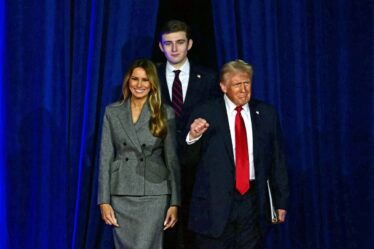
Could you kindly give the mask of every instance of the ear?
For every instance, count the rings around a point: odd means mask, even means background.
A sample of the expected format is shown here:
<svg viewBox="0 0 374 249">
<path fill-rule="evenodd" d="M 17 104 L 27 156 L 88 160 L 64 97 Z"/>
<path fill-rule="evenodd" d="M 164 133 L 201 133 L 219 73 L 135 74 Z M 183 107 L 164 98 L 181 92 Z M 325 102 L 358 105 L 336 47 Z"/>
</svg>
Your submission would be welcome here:
<svg viewBox="0 0 374 249">
<path fill-rule="evenodd" d="M 164 52 L 164 50 L 161 42 L 159 42 L 159 47 L 162 52 Z"/>
<path fill-rule="evenodd" d="M 220 87 L 223 93 L 226 93 L 227 92 L 227 88 L 225 84 L 221 82 L 220 83 Z"/>
<path fill-rule="evenodd" d="M 190 50 L 191 49 L 193 44 L 193 40 L 191 39 L 189 39 L 188 42 L 188 50 Z"/>
</svg>

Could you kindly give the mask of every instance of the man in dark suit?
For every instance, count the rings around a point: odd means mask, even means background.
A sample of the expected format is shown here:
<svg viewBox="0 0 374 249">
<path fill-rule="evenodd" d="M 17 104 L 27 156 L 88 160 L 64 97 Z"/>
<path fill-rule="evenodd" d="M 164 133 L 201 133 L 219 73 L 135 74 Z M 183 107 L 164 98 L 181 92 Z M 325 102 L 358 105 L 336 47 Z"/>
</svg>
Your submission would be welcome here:
<svg viewBox="0 0 374 249">
<path fill-rule="evenodd" d="M 187 145 L 184 159 L 191 165 L 197 164 L 195 183 L 193 189 L 189 220 L 189 228 L 197 234 L 197 247 L 207 249 L 244 249 L 263 248 L 265 230 L 270 222 L 270 210 L 267 185 L 269 179 L 272 192 L 273 201 L 280 223 L 285 221 L 286 212 L 289 193 L 287 172 L 283 150 L 280 126 L 276 111 L 269 105 L 251 98 L 252 77 L 253 73 L 252 67 L 241 59 L 227 63 L 223 66 L 220 76 L 220 86 L 224 97 L 198 107 L 191 116 L 190 130 L 186 139 Z"/>
<path fill-rule="evenodd" d="M 160 31 L 159 46 L 168 61 L 158 66 L 158 71 L 161 87 L 161 93 L 163 101 L 174 108 L 175 112 L 176 129 L 179 155 L 184 146 L 186 126 L 193 108 L 198 105 L 208 100 L 218 97 L 222 95 L 219 86 L 215 72 L 211 70 L 193 63 L 188 60 L 188 52 L 192 47 L 193 43 L 189 26 L 184 22 L 176 20 L 171 20 L 164 25 Z M 165 235 L 165 248 L 193 248 L 193 241 L 192 234 L 187 229 L 187 222 L 188 210 L 194 172 L 191 171 L 191 166 L 187 171 L 185 166 L 181 160 L 182 201 L 180 220 L 178 227 L 178 236 L 168 234 L 170 231 Z M 178 238 L 178 246 L 176 246 L 175 238 Z"/>
</svg>

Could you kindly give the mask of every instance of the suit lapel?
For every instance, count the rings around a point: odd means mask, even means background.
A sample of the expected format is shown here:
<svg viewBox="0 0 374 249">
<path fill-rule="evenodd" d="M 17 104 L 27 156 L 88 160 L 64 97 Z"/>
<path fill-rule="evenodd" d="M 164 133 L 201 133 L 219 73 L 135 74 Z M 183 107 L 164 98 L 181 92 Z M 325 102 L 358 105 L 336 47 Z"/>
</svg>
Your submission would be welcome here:
<svg viewBox="0 0 374 249">
<path fill-rule="evenodd" d="M 171 105 L 171 97 L 168 89 L 166 77 L 166 63 L 165 63 L 160 66 L 158 71 L 160 82 L 161 94 L 163 97 L 164 102 L 169 105 Z"/>
<path fill-rule="evenodd" d="M 125 133 L 133 144 L 139 150 L 137 151 L 141 151 L 141 147 L 138 138 L 134 124 L 132 122 L 132 116 L 131 112 L 130 101 L 126 100 L 124 103 L 120 113 L 119 112 L 118 118 L 122 126 Z"/>
<path fill-rule="evenodd" d="M 221 132 L 225 146 L 226 149 L 228 153 L 232 163 L 232 165 L 235 165 L 234 162 L 233 148 L 231 139 L 231 135 L 228 120 L 227 112 L 224 100 L 225 99 L 221 98 L 218 105 L 218 110 L 220 110 L 221 111 L 217 111 L 218 124 L 221 128 L 222 132 Z"/>
<path fill-rule="evenodd" d="M 139 118 L 137 122 L 134 124 L 136 131 L 138 131 L 146 126 L 147 129 L 150 129 L 148 128 L 150 116 L 149 106 L 147 102 L 143 107 Z"/>
<path fill-rule="evenodd" d="M 190 65 L 190 72 L 188 85 L 187 89 L 186 96 L 184 103 L 184 106 L 191 106 L 195 104 L 195 100 L 197 93 L 198 93 L 202 90 L 200 90 L 201 85 L 200 87 L 201 80 L 200 82 L 201 76 L 201 75 L 196 72 L 195 68 L 191 62 Z"/>
<path fill-rule="evenodd" d="M 259 142 L 258 133 L 259 135 L 258 129 L 260 128 L 259 125 L 259 119 L 261 114 L 259 110 L 256 109 L 256 104 L 254 100 L 251 100 L 249 103 L 250 114 L 251 118 L 252 127 L 253 145 L 253 151 L 254 163 L 255 167 L 257 165 L 256 160 L 258 157 L 258 151 L 259 145 L 258 147 Z"/>
</svg>

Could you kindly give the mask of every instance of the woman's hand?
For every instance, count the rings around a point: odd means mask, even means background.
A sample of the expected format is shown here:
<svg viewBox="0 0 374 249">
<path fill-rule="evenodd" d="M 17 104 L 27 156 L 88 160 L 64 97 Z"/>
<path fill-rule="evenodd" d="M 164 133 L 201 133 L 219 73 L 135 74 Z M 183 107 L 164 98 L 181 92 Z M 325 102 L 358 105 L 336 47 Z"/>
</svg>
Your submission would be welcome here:
<svg viewBox="0 0 374 249">
<path fill-rule="evenodd" d="M 115 217 L 114 211 L 111 205 L 109 204 L 100 204 L 100 206 L 101 214 L 102 218 L 107 225 L 112 225 L 118 227 L 119 227 L 119 225 Z"/>
<path fill-rule="evenodd" d="M 178 207 L 176 206 L 170 206 L 168 209 L 164 223 L 164 230 L 174 227 L 174 226 L 178 220 Z"/>
</svg>

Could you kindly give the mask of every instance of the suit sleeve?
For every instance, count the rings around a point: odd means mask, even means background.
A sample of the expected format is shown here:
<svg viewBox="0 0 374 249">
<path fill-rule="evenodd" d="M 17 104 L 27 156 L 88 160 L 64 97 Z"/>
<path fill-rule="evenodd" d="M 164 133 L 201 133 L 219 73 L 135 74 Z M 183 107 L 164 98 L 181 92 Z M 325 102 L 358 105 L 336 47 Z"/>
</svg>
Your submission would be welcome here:
<svg viewBox="0 0 374 249">
<path fill-rule="evenodd" d="M 283 145 L 283 139 L 279 119 L 277 114 L 275 113 L 274 118 L 275 116 L 273 131 L 274 129 L 273 148 L 274 148 L 272 168 L 270 174 L 270 181 L 272 189 L 274 193 L 275 200 L 274 202 L 276 209 L 287 209 L 288 200 L 289 196 L 288 175 L 287 173 L 286 162 Z"/>
<path fill-rule="evenodd" d="M 183 161 L 183 165 L 193 166 L 198 164 L 197 163 L 199 162 L 200 158 L 202 142 L 205 138 L 206 134 L 204 133 L 201 138 L 194 143 L 189 145 L 188 145 L 186 141 L 184 140 L 183 146 L 182 148 L 181 159 Z M 184 135 L 184 139 L 186 139 L 187 136 L 190 130 L 190 127 L 194 120 L 198 118 L 204 118 L 206 117 L 201 114 L 200 115 L 201 110 L 200 107 L 196 107 L 193 111 L 188 122 L 186 127 L 186 131 Z"/>
<path fill-rule="evenodd" d="M 167 122 L 167 134 L 164 140 L 164 152 L 165 162 L 170 174 L 169 175 L 169 179 L 171 190 L 171 196 L 170 205 L 176 205 L 181 206 L 181 201 L 180 184 L 181 186 L 180 177 L 180 166 L 178 157 L 176 149 L 177 147 L 175 133 L 176 135 L 175 118 L 174 113 L 172 109 L 168 107 L 166 110 L 168 119 Z"/>
<path fill-rule="evenodd" d="M 114 148 L 113 144 L 111 128 L 107 110 L 106 109 L 104 116 L 102 130 L 102 134 L 100 148 L 99 176 L 98 179 L 98 204 L 110 203 L 110 165 L 113 160 L 114 156 Z"/>
</svg>

